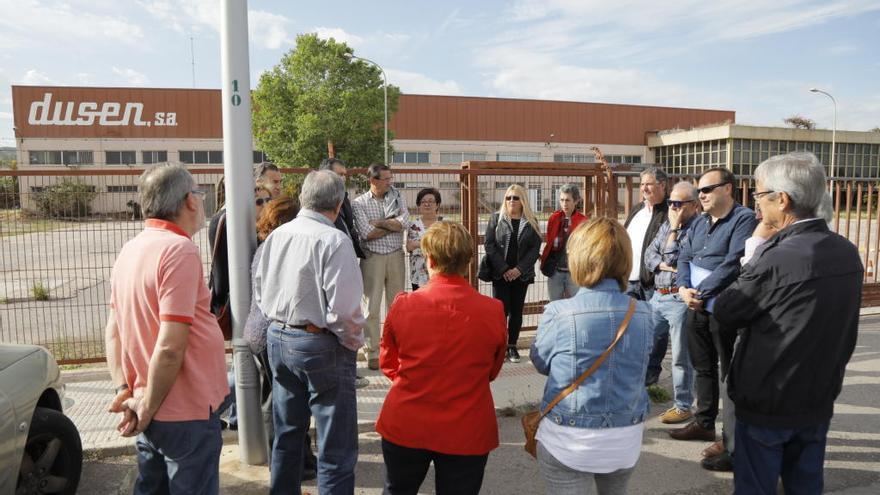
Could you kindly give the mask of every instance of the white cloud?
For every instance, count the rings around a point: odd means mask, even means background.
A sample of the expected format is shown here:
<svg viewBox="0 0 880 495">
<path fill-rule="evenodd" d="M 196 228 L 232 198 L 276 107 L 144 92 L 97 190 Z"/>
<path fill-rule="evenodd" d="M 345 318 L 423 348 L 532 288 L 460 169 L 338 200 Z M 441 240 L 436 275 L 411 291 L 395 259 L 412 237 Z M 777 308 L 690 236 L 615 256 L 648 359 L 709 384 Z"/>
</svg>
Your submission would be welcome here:
<svg viewBox="0 0 880 495">
<path fill-rule="evenodd" d="M 260 10 L 252 10 L 248 12 L 249 36 L 252 42 L 264 48 L 271 49 L 278 49 L 285 45 L 292 45 L 295 41 L 292 36 L 288 34 L 287 27 L 290 23 L 290 20 L 284 16 Z"/>
<path fill-rule="evenodd" d="M 35 69 L 28 69 L 25 73 L 20 79 L 20 84 L 31 85 L 49 85 L 58 84 L 57 82 L 45 74 Z"/>
<path fill-rule="evenodd" d="M 148 84 L 149 81 L 146 75 L 130 68 L 119 68 L 114 66 L 111 71 L 126 83 L 135 86 L 142 86 Z"/>
<path fill-rule="evenodd" d="M 0 19 L 0 47 L 19 47 L 24 44 L 42 43 L 47 45 L 75 43 L 82 40 L 131 44 L 139 44 L 144 36 L 142 28 L 122 17 L 91 12 L 72 6 L 68 3 L 31 0 L 19 0 L 12 4 L 0 3 L 0 12 L 4 12 Z"/>
<path fill-rule="evenodd" d="M 219 30 L 220 20 L 220 2 L 216 0 L 189 0 L 185 1 L 169 0 L 140 0 L 136 2 L 148 12 L 171 28 L 181 33 L 199 32 L 206 27 L 215 30 Z"/>
<path fill-rule="evenodd" d="M 388 83 L 399 87 L 403 93 L 412 94 L 451 95 L 460 95 L 463 93 L 461 88 L 457 82 L 449 80 L 445 81 L 438 81 L 422 74 L 394 69 L 387 69 Z"/>
<path fill-rule="evenodd" d="M 75 74 L 75 78 L 78 84 L 86 86 L 90 86 L 96 84 L 96 79 L 94 74 L 81 72 Z"/>
<path fill-rule="evenodd" d="M 347 32 L 341 28 L 331 28 L 320 26 L 312 29 L 311 32 L 316 33 L 318 37 L 325 40 L 332 38 L 339 42 L 345 42 L 350 47 L 358 47 L 364 42 L 364 38 Z"/>
<path fill-rule="evenodd" d="M 0 120 L 12 120 L 13 118 L 13 114 L 10 112 L 0 112 Z"/>
</svg>

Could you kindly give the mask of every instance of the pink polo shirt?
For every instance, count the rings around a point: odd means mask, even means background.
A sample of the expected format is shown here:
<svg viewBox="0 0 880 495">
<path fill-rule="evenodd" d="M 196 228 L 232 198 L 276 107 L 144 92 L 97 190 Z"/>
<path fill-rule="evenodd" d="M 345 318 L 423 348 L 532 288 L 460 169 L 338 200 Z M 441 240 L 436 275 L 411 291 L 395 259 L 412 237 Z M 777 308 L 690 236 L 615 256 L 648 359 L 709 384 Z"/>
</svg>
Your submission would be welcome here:
<svg viewBox="0 0 880 495">
<path fill-rule="evenodd" d="M 180 227 L 169 221 L 149 219 L 143 231 L 124 245 L 115 262 L 111 277 L 111 305 L 115 311 L 122 347 L 122 365 L 125 377 L 136 398 L 142 396 L 145 391 L 150 361 L 157 341 L 160 322 L 178 322 L 190 325 L 185 357 L 177 378 L 155 416 L 159 421 L 183 421 L 208 419 L 210 412 L 217 409 L 229 391 L 223 337 L 215 318 L 209 311 L 210 293 L 204 280 L 202 264 L 197 247 Z"/>
</svg>

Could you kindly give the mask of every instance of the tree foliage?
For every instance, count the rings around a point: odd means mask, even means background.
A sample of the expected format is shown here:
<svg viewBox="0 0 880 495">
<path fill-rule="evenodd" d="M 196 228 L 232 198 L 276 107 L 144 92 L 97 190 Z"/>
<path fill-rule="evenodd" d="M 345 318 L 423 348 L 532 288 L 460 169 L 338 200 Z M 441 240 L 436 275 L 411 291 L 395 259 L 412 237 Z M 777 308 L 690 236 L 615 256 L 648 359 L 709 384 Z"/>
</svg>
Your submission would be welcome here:
<svg viewBox="0 0 880 495">
<path fill-rule="evenodd" d="M 804 117 L 800 115 L 793 115 L 783 120 L 783 122 L 790 126 L 794 128 L 801 129 L 812 130 L 816 128 L 816 123 L 811 119 Z"/>
<path fill-rule="evenodd" d="M 880 133 L 880 127 L 875 127 L 871 129 L 870 128 L 870 132 Z"/>
<path fill-rule="evenodd" d="M 328 154 L 328 142 L 332 142 L 336 157 L 343 159 L 351 166 L 364 167 L 374 162 L 384 162 L 383 139 L 383 81 L 380 70 L 371 64 L 348 58 L 354 51 L 344 43 L 320 39 L 314 33 L 297 36 L 296 47 L 283 56 L 279 64 L 261 76 L 253 95 L 254 108 L 253 121 L 254 134 L 257 145 L 277 165 L 285 167 L 316 167 Z M 388 86 L 388 104 L 389 120 L 397 108 L 399 88 Z M 389 141 L 393 138 L 389 130 Z"/>
</svg>

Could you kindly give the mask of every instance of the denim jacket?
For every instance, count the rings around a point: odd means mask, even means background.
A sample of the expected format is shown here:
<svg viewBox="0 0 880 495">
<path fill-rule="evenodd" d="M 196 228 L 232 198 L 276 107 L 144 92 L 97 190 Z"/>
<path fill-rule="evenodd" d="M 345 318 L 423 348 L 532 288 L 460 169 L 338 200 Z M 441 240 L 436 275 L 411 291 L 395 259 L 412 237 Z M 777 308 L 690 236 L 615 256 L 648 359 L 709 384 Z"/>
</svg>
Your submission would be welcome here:
<svg viewBox="0 0 880 495">
<path fill-rule="evenodd" d="M 531 347 L 531 360 L 538 372 L 548 376 L 541 404 L 541 411 L 565 388 L 575 381 L 610 345 L 628 308 L 630 298 L 620 291 L 617 281 L 605 278 L 592 288 L 581 288 L 574 297 L 548 303 L 540 320 L 536 338 Z M 605 428 L 629 426 L 645 421 L 649 408 L 647 392 L 644 386 L 644 378 L 653 342 L 653 322 L 650 308 L 646 302 L 639 301 L 626 332 L 603 364 L 574 391 L 553 408 L 546 418 L 562 425 L 585 428 Z"/>
</svg>

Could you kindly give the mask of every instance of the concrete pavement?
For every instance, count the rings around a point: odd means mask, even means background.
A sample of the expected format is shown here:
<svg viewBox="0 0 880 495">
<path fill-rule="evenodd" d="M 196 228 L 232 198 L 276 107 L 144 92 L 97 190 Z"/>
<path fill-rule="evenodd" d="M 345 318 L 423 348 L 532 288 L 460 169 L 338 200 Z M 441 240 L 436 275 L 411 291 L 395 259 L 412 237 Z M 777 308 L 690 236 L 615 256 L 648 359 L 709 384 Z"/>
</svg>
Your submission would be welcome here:
<svg viewBox="0 0 880 495">
<path fill-rule="evenodd" d="M 880 493 L 880 316 L 862 316 L 858 346 L 848 368 L 842 393 L 838 399 L 829 435 L 825 468 L 827 493 L 863 495 Z M 84 466 L 80 493 L 130 493 L 136 470 L 131 441 L 118 438 L 113 430 L 115 417 L 103 411 L 112 394 L 110 383 L 102 373 L 78 377 L 84 381 L 68 383 L 67 391 L 74 404 L 67 410 L 79 428 L 90 457 Z M 544 493 L 534 460 L 522 451 L 522 435 L 517 411 L 541 398 L 544 380 L 525 359 L 518 365 L 506 364 L 492 388 L 498 414 L 502 445 L 489 456 L 482 494 Z M 665 432 L 673 426 L 661 424 L 656 417 L 671 404 L 653 404 L 642 448 L 642 454 L 630 486 L 630 494 L 700 494 L 731 493 L 732 475 L 705 471 L 699 465 L 699 453 L 707 444 L 703 442 L 682 442 L 671 440 Z M 373 381 L 370 386 L 358 391 L 359 423 L 359 460 L 357 470 L 357 494 L 380 494 L 384 475 L 379 439 L 372 426 L 390 383 L 376 372 L 360 370 Z M 243 466 L 239 463 L 236 433 L 226 432 L 221 461 L 221 492 L 234 494 L 267 493 L 268 468 Z M 659 384 L 671 392 L 668 357 Z M 434 493 L 431 474 L 422 487 L 422 493 Z M 312 493 L 317 493 L 313 483 L 305 483 Z"/>
</svg>

